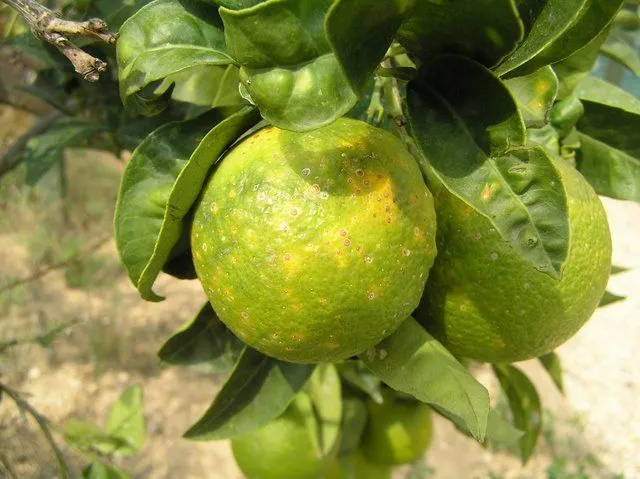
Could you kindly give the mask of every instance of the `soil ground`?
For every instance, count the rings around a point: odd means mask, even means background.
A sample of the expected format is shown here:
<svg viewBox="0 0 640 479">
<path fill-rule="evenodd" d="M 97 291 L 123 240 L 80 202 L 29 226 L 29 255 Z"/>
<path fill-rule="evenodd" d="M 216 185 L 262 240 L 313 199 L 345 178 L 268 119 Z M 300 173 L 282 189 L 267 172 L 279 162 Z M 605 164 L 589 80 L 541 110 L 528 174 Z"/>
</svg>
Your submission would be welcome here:
<svg viewBox="0 0 640 479">
<path fill-rule="evenodd" d="M 189 442 L 180 436 L 206 409 L 225 378 L 187 369 L 162 366 L 155 354 L 164 340 L 195 313 L 205 300 L 198 283 L 161 276 L 155 289 L 168 298 L 162 303 L 147 303 L 140 299 L 120 266 L 113 243 L 109 240 L 87 257 L 0 294 L 0 341 L 32 336 L 69 321 L 78 323 L 46 349 L 36 345 L 17 346 L 0 356 L 0 381 L 25 394 L 30 403 L 59 429 L 72 417 L 103 423 L 108 406 L 128 385 L 139 384 L 143 388 L 148 437 L 140 454 L 117 462 L 135 478 L 194 478 L 241 479 L 226 442 Z M 640 478 L 640 410 L 637 405 L 640 389 L 640 376 L 636 367 L 640 359 L 640 294 L 640 205 L 606 200 L 614 241 L 614 263 L 630 269 L 611 278 L 610 291 L 629 298 L 599 309 L 579 334 L 558 350 L 563 361 L 566 395 L 561 395 L 535 360 L 521 364 L 538 386 L 545 408 L 543 436 L 536 453 L 525 468 L 521 466 L 514 451 L 494 446 L 485 449 L 457 432 L 447 421 L 437 419 L 434 444 L 423 463 L 397 470 L 393 477 L 449 479 L 467 478 L 570 479 Z M 0 181 L 0 289 L 111 235 L 111 219 L 122 163 L 107 154 L 86 151 L 69 153 L 66 173 L 70 181 L 67 200 L 59 200 L 56 171 L 51 174 L 36 189 L 24 189 L 20 168 Z M 6 398 L 0 403 L 0 461 L 11 469 L 0 469 L 0 477 L 56 478 L 55 460 L 35 423 L 20 415 L 11 401 Z M 29 116 L 0 106 L 0 149 L 31 123 Z M 499 410 L 507 409 L 488 368 L 480 365 L 476 376 L 488 386 Z M 77 475 L 88 461 L 65 445 L 59 435 L 55 436 Z"/>
</svg>

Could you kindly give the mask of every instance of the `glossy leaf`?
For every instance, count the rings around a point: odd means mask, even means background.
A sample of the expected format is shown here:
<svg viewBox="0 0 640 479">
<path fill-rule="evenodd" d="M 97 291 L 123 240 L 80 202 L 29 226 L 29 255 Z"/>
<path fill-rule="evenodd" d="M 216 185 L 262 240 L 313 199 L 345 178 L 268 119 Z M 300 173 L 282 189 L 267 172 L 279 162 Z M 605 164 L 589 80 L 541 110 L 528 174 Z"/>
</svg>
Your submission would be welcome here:
<svg viewBox="0 0 640 479">
<path fill-rule="evenodd" d="M 435 407 L 481 442 L 485 437 L 489 407 L 489 398 L 486 389 L 472 377 L 466 369 L 453 357 L 449 351 L 425 331 L 416 320 L 410 317 L 390 336 L 374 347 L 362 354 L 361 358 L 369 369 L 393 389 L 410 395 Z"/>
<path fill-rule="evenodd" d="M 216 110 L 190 121 L 168 124 L 153 132 L 135 150 L 122 178 L 115 216 L 116 239 L 121 258 L 127 269 L 131 279 L 143 298 L 154 301 L 163 299 L 152 291 L 152 285 L 182 233 L 184 218 L 194 203 L 203 185 L 209 170 L 226 148 L 260 119 L 257 113 L 249 106 L 225 119 Z"/>
<path fill-rule="evenodd" d="M 564 394 L 564 385 L 561 361 L 559 356 L 554 352 L 550 352 L 546 354 L 539 357 L 538 359 L 551 378 L 554 383 L 560 392 Z"/>
<path fill-rule="evenodd" d="M 159 358 L 168 363 L 180 365 L 192 365 L 206 363 L 213 365 L 215 371 L 224 372 L 229 372 L 237 360 L 244 345 L 218 318 L 210 304 L 206 303 L 195 317 L 167 340 L 158 352 Z"/>
<path fill-rule="evenodd" d="M 127 20 L 120 29 L 117 45 L 117 56 L 119 71 L 120 93 L 125 106 L 146 115 L 155 115 L 167 105 L 168 95 L 152 96 L 145 96 L 141 93 L 143 89 L 154 82 L 181 71 L 198 66 L 213 65 L 225 65 L 233 62 L 226 52 L 222 24 L 215 8 L 194 0 L 156 0 L 142 8 Z"/>
<path fill-rule="evenodd" d="M 57 122 L 48 130 L 42 134 L 30 139 L 27 144 L 24 155 L 26 169 L 25 174 L 25 183 L 30 186 L 35 185 L 47 172 L 61 161 L 66 147 L 73 147 L 84 146 L 89 139 L 102 131 L 106 130 L 106 126 L 78 117 L 63 118 Z"/>
<path fill-rule="evenodd" d="M 601 307 L 617 302 L 624 300 L 627 297 L 614 294 L 606 290 L 602 297 L 598 306 Z"/>
<path fill-rule="evenodd" d="M 629 155 L 589 136 L 584 134 L 579 134 L 580 142 L 580 148 L 577 152 L 577 168 L 592 186 L 598 194 L 618 199 L 640 202 L 640 159 Z"/>
<path fill-rule="evenodd" d="M 361 361 L 350 361 L 346 363 L 338 365 L 339 372 L 343 380 L 352 387 L 364 393 L 377 403 L 382 405 L 383 399 L 381 389 L 381 384 L 380 379 L 370 372 Z"/>
<path fill-rule="evenodd" d="M 168 85 L 174 84 L 172 99 L 180 101 L 212 108 L 239 105 L 247 103 L 241 96 L 239 92 L 239 68 L 233 65 L 216 66 L 206 65 L 188 69 L 170 76 L 164 81 Z"/>
<path fill-rule="evenodd" d="M 121 454 L 136 454 L 142 446 L 146 434 L 144 414 L 142 398 L 142 389 L 138 386 L 131 386 L 125 390 L 111 407 L 109 411 L 107 422 L 105 428 L 105 433 L 111 436 L 119 438 L 125 442 L 126 446 L 118 449 L 117 452 Z"/>
<path fill-rule="evenodd" d="M 306 365 L 286 363 L 266 356 L 250 348 L 246 347 L 227 381 L 201 419 L 185 433 L 185 438 L 199 440 L 226 439 L 245 434 L 260 428 L 284 412 L 296 394 L 305 384 L 315 369 L 314 365 Z"/>
<path fill-rule="evenodd" d="M 595 37 L 586 45 L 568 57 L 552 66 L 559 80 L 558 99 L 563 99 L 573 94 L 576 87 L 591 72 L 594 67 L 600 52 L 601 47 L 609 35 L 610 28 L 605 28 L 602 32 Z"/>
<path fill-rule="evenodd" d="M 339 454 L 345 454 L 357 448 L 361 440 L 367 421 L 368 412 L 364 402 L 358 398 L 352 397 L 343 398 L 343 411 Z"/>
<path fill-rule="evenodd" d="M 575 96 L 571 95 L 559 101 L 554 104 L 551 112 L 550 119 L 552 126 L 557 130 L 560 137 L 565 139 L 575 127 L 577 123 L 584 114 L 584 106 L 580 100 Z"/>
<path fill-rule="evenodd" d="M 556 76 L 551 67 L 544 67 L 529 75 L 507 79 L 504 83 L 517 103 L 526 126 L 529 127 L 541 127 L 548 122 L 550 112 L 557 94 L 558 86 L 558 81 Z"/>
<path fill-rule="evenodd" d="M 243 87 L 266 120 L 281 128 L 300 131 L 313 129 L 332 122 L 350 110 L 358 99 L 343 69 L 326 39 L 324 29 L 324 18 L 333 0 L 269 0 L 252 8 L 241 10 L 220 9 L 225 28 L 225 38 L 231 55 L 241 66 L 240 77 Z"/>
<path fill-rule="evenodd" d="M 549 155 L 543 148 L 527 146 L 524 124 L 516 105 L 508 90 L 500 80 L 479 64 L 456 56 L 440 57 L 430 66 L 422 82 L 409 84 L 407 98 L 409 109 L 409 130 L 417 145 L 420 165 L 431 181 L 437 181 L 489 220 L 503 238 L 536 268 L 554 278 L 559 279 L 568 253 L 568 221 L 567 202 L 561 177 Z"/>
<path fill-rule="evenodd" d="M 542 427 L 542 410 L 539 396 L 534 385 L 525 374 L 515 367 L 507 364 L 503 365 L 493 365 L 493 369 L 508 400 L 513 415 L 513 419 L 516 427 L 525 432 L 519 441 L 522 463 L 526 463 L 534 450 Z"/>
<path fill-rule="evenodd" d="M 640 76 L 640 56 L 636 47 L 621 34 L 612 33 L 603 45 L 601 50 L 604 54 L 625 66 L 636 76 Z"/>
<path fill-rule="evenodd" d="M 621 199 L 640 201 L 640 139 L 637 133 L 640 129 L 640 100 L 621 89 L 600 79 L 588 77 L 576 88 L 575 93 L 582 101 L 585 111 L 577 125 L 579 131 L 580 147 L 577 156 L 577 167 L 599 194 Z"/>
<path fill-rule="evenodd" d="M 586 6 L 588 0 L 521 0 L 516 2 L 520 16 L 524 23 L 526 34 L 524 39 L 512 53 L 502 60 L 495 70 L 496 74 L 501 76 L 513 70 L 534 57 L 551 44 L 571 26 L 582 12 L 582 8 Z"/>
<path fill-rule="evenodd" d="M 544 66 L 558 62 L 570 56 L 591 42 L 602 31 L 611 24 L 617 12 L 625 0 L 587 0 L 578 15 L 564 31 L 550 44 L 528 61 L 514 71 L 515 76 L 530 73 Z M 565 1 L 564 5 L 570 3 Z"/>
<path fill-rule="evenodd" d="M 201 0 L 209 3 L 213 3 L 226 8 L 239 10 L 240 9 L 249 8 L 264 2 L 266 0 Z"/>
<path fill-rule="evenodd" d="M 560 139 L 557 130 L 551 125 L 546 125 L 541 128 L 531 128 L 527 129 L 527 139 L 530 144 L 536 144 L 541 146 L 547 150 L 550 155 L 555 156 L 560 156 Z"/>
<path fill-rule="evenodd" d="M 378 0 L 336 0 L 331 7 L 326 17 L 325 24 L 326 35 L 330 44 L 354 91 L 361 94 L 390 45 L 408 10 L 413 4 L 415 0 L 389 0 L 382 2 Z"/>
<path fill-rule="evenodd" d="M 124 471 L 112 465 L 108 465 L 98 461 L 94 461 L 82 471 L 82 479 L 133 479 L 130 475 Z"/>
<path fill-rule="evenodd" d="M 453 2 L 438 2 L 418 0 L 399 31 L 397 37 L 400 42 L 412 54 L 424 62 L 442 53 L 455 53 L 470 57 L 487 66 L 493 66 L 512 50 L 521 39 L 524 31 L 515 6 L 515 2 L 508 0 L 460 0 Z"/>
<path fill-rule="evenodd" d="M 322 456 L 328 456 L 334 449 L 338 442 L 340 434 L 340 428 L 342 417 L 342 408 L 341 385 L 340 378 L 336 369 L 332 363 L 318 365 L 313 373 L 309 382 L 309 391 L 318 423 L 319 440 L 320 452 Z"/>
</svg>

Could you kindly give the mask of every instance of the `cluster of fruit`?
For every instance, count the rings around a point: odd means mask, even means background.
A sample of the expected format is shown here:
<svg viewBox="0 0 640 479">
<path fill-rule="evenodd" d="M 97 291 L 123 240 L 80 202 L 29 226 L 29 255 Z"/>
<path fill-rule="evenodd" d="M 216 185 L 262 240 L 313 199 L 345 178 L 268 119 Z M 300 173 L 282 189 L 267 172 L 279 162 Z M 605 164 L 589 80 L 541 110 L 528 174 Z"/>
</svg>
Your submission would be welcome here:
<svg viewBox="0 0 640 479">
<path fill-rule="evenodd" d="M 569 217 L 567 258 L 559 279 L 539 270 L 498 233 L 492 220 L 504 212 L 493 210 L 493 215 L 483 215 L 446 187 L 436 174 L 425 174 L 401 140 L 392 134 L 363 122 L 344 118 L 325 127 L 307 132 L 292 132 L 269 126 L 251 135 L 225 155 L 206 186 L 196 209 L 192 229 L 192 251 L 197 274 L 217 315 L 243 342 L 270 356 L 293 363 L 337 362 L 362 353 L 392 333 L 411 314 L 457 357 L 489 362 L 510 362 L 537 357 L 552 350 L 577 332 L 597 307 L 610 273 L 611 247 L 607 218 L 598 197 L 579 172 L 559 157 L 553 162 L 563 183 Z M 479 191 L 487 204 L 504 194 L 505 185 L 487 182 Z M 522 179 L 520 198 L 525 203 L 537 194 L 536 180 Z M 528 239 L 532 249 L 547 233 L 548 222 L 538 222 L 538 231 Z M 518 236 L 525 230 L 514 223 L 512 230 Z M 545 241 L 545 248 L 553 249 L 553 241 Z"/>
<path fill-rule="evenodd" d="M 308 425 L 313 423 L 311 402 L 304 392 L 299 393 L 284 413 L 264 427 L 247 435 L 235 438 L 231 441 L 234 457 L 242 472 L 250 479 L 389 479 L 394 466 L 411 463 L 421 458 L 431 443 L 433 430 L 431 410 L 428 406 L 406 396 L 400 396 L 388 388 L 382 391 L 382 402 L 376 403 L 371 397 L 364 402 L 356 397 L 344 398 L 344 403 L 351 411 L 348 417 L 362 418 L 363 427 L 356 436 L 346 437 L 354 428 L 344 424 L 345 440 L 339 441 L 329 455 L 323 455 L 318 452 L 313 429 Z"/>
</svg>

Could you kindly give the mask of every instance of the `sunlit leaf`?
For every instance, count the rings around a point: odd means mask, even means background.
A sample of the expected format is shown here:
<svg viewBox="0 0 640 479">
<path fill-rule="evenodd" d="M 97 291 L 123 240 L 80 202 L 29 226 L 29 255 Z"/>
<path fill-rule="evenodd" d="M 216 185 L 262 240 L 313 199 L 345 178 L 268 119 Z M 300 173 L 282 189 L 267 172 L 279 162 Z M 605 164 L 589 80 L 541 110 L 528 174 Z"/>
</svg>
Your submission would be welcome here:
<svg viewBox="0 0 640 479">
<path fill-rule="evenodd" d="M 390 336 L 374 347 L 362 354 L 361 358 L 369 369 L 393 389 L 410 395 L 423 402 L 428 403 L 474 437 L 481 441 L 485 438 L 489 408 L 489 398 L 486 389 L 472 377 L 466 369 L 437 341 L 427 333 L 417 321 L 410 317 Z"/>
</svg>

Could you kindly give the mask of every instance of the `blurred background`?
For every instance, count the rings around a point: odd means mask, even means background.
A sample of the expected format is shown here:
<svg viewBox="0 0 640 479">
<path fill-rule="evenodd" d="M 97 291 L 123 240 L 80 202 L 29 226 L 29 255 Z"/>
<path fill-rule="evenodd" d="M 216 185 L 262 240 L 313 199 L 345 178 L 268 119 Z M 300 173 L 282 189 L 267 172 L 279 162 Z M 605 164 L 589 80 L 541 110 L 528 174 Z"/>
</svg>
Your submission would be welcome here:
<svg viewBox="0 0 640 479">
<path fill-rule="evenodd" d="M 163 366 L 155 353 L 170 334 L 196 313 L 206 298 L 197 282 L 160 277 L 156 289 L 168 298 L 162 303 L 148 303 L 140 299 L 119 262 L 112 237 L 112 218 L 120 178 L 128 156 L 126 142 L 104 137 L 105 148 L 71 141 L 62 149 L 56 137 L 37 136 L 59 115 L 53 85 L 79 94 L 63 107 L 90 112 L 92 90 L 69 72 L 58 72 L 47 63 L 52 60 L 24 54 L 28 47 L 15 48 L 15 38 L 24 39 L 25 25 L 7 8 L 0 10 L 0 207 L 0 382 L 21 393 L 35 411 L 49 421 L 57 442 L 76 475 L 88 463 L 57 435 L 71 419 L 84 419 L 103 426 L 108 408 L 129 385 L 141 385 L 147 437 L 142 449 L 135 456 L 111 459 L 136 478 L 240 478 L 227 442 L 189 442 L 180 436 L 205 411 L 225 378 L 206 371 Z M 564 367 L 565 395 L 561 395 L 536 361 L 521 364 L 536 382 L 545 404 L 543 436 L 534 456 L 523 469 L 516 451 L 490 445 L 486 450 L 457 432 L 448 421 L 436 419 L 434 441 L 423 462 L 398 470 L 393 477 L 424 478 L 561 479 L 640 478 L 640 372 L 640 204 L 603 198 L 613 234 L 614 264 L 627 269 L 611 277 L 608 290 L 623 298 L 599 309 L 579 334 L 558 350 Z M 58 478 L 55 456 L 31 413 L 27 414 L 6 398 L 0 402 L 0 478 Z M 620 65 L 602 56 L 594 73 L 640 96 L 640 79 Z M 508 415 L 508 406 L 487 366 L 474 366 L 477 378 L 488 387 L 499 410 Z M 46 168 L 34 168 L 34 155 L 48 162 Z M 28 142 L 33 156 L 14 153 Z"/>
</svg>

